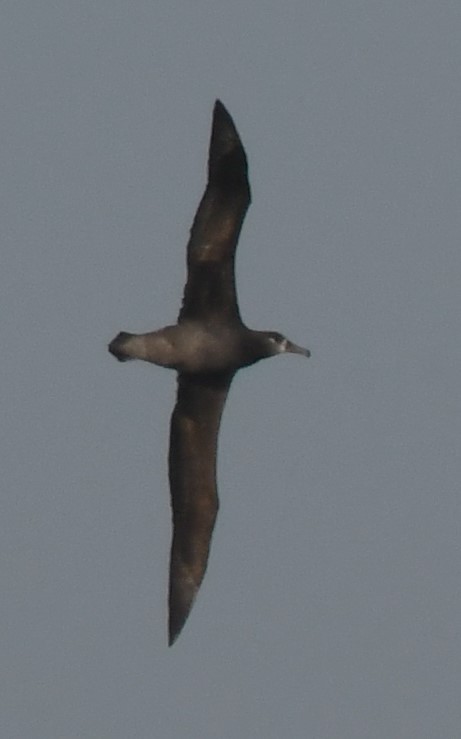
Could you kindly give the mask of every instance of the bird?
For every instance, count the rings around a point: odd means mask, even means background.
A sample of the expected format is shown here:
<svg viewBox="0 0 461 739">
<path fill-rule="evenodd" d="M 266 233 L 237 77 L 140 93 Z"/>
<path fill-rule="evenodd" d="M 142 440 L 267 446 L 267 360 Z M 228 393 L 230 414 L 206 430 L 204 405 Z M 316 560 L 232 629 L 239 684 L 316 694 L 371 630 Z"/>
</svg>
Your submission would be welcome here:
<svg viewBox="0 0 461 739">
<path fill-rule="evenodd" d="M 187 278 L 177 323 L 149 333 L 135 334 L 122 331 L 108 345 L 109 352 L 121 362 L 138 359 L 177 371 L 177 398 L 171 418 L 168 463 L 172 516 L 172 538 L 170 558 L 168 608 L 168 642 L 170 646 L 176 641 L 189 615 L 207 568 L 211 540 L 219 505 L 217 490 L 216 469 L 218 435 L 223 409 L 236 371 L 269 357 L 288 352 L 310 357 L 310 351 L 297 345 L 278 332 L 254 330 L 247 327 L 240 316 L 235 283 L 235 252 L 244 218 L 251 201 L 247 157 L 233 119 L 221 101 L 215 100 L 208 159 L 208 176 L 206 188 L 193 221 L 187 248 Z"/>
</svg>

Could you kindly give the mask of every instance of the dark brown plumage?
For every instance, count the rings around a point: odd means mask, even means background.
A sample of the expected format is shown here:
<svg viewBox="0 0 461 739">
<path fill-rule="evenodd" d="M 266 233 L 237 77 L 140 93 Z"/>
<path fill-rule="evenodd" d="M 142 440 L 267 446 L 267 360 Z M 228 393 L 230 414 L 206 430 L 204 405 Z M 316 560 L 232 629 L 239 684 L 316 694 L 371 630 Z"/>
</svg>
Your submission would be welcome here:
<svg viewBox="0 0 461 739">
<path fill-rule="evenodd" d="M 251 200 L 247 171 L 246 155 L 232 120 L 223 105 L 217 100 L 214 110 L 208 165 L 208 183 L 194 220 L 187 249 L 188 278 L 185 288 L 183 302 L 178 321 L 191 320 L 208 320 L 213 317 L 220 321 L 240 321 L 235 284 L 234 260 L 237 243 L 245 215 Z"/>
<path fill-rule="evenodd" d="M 309 351 L 294 344 L 277 332 L 255 331 L 246 327 L 241 320 L 236 296 L 234 266 L 236 245 L 250 200 L 246 156 L 234 123 L 222 103 L 217 101 L 214 109 L 208 168 L 208 183 L 194 220 L 187 249 L 188 276 L 178 323 L 160 330 L 140 335 L 121 332 L 109 345 L 109 351 L 121 361 L 136 358 L 178 370 L 178 394 L 171 420 L 169 460 L 169 474 L 173 520 L 173 533 L 170 564 L 169 609 L 169 645 L 174 642 L 186 621 L 206 570 L 212 534 L 218 509 L 216 474 L 217 441 L 222 412 L 232 380 L 237 370 L 267 357 L 286 352 L 309 355 Z"/>
</svg>

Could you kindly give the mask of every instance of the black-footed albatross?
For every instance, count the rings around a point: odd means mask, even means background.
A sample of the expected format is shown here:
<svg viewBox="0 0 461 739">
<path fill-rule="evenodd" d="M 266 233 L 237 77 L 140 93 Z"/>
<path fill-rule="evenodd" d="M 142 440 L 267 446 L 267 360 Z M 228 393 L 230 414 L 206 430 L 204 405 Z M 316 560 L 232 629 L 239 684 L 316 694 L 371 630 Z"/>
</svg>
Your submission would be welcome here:
<svg viewBox="0 0 461 739">
<path fill-rule="evenodd" d="M 169 645 L 173 644 L 184 626 L 206 571 L 212 534 L 218 509 L 216 474 L 217 439 L 222 412 L 233 377 L 238 370 L 264 358 L 288 352 L 309 356 L 309 351 L 296 345 L 278 332 L 250 330 L 241 320 L 235 287 L 234 260 L 239 233 L 250 201 L 246 154 L 233 121 L 223 104 L 217 100 L 214 107 L 208 166 L 208 182 L 193 223 L 187 248 L 187 280 L 177 324 L 139 336 L 121 331 L 109 344 L 109 351 L 119 360 L 140 359 L 178 371 L 177 401 L 171 418 L 169 460 L 169 472 L 173 525 L 169 588 Z"/>
</svg>

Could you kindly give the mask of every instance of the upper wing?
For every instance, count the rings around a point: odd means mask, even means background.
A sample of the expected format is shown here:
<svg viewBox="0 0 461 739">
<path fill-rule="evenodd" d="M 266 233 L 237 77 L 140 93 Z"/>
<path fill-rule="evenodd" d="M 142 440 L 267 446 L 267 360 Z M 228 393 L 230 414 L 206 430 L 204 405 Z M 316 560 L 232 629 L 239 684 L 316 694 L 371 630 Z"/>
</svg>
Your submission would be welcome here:
<svg viewBox="0 0 461 739">
<path fill-rule="evenodd" d="M 247 159 L 240 139 L 232 119 L 220 101 L 215 102 L 208 165 L 208 183 L 194 220 L 187 249 L 188 277 L 178 321 L 189 320 L 205 320 L 217 314 L 224 319 L 240 318 L 237 303 L 234 272 L 234 259 L 236 246 L 244 217 L 250 203 L 251 196 L 247 173 Z"/>
<path fill-rule="evenodd" d="M 206 569 L 211 539 L 218 508 L 216 480 L 216 465 L 217 439 L 222 412 L 233 375 L 229 374 L 216 376 L 180 375 L 178 379 L 178 396 L 171 420 L 169 462 L 169 472 L 173 520 L 173 535 L 170 564 L 169 609 L 169 645 L 173 643 L 179 634 L 187 618 L 203 578 Z"/>
</svg>

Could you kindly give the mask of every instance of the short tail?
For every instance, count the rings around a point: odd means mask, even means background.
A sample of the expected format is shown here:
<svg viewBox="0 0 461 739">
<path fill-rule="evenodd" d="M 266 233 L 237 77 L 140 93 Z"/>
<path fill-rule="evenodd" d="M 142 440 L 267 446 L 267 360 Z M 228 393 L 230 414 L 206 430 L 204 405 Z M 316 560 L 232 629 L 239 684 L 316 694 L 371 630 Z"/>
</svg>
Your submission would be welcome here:
<svg viewBox="0 0 461 739">
<path fill-rule="evenodd" d="M 109 343 L 108 348 L 109 352 L 114 356 L 121 362 L 127 361 L 133 358 L 127 351 L 126 348 L 132 336 L 132 334 L 125 332 L 121 332 Z"/>
</svg>

